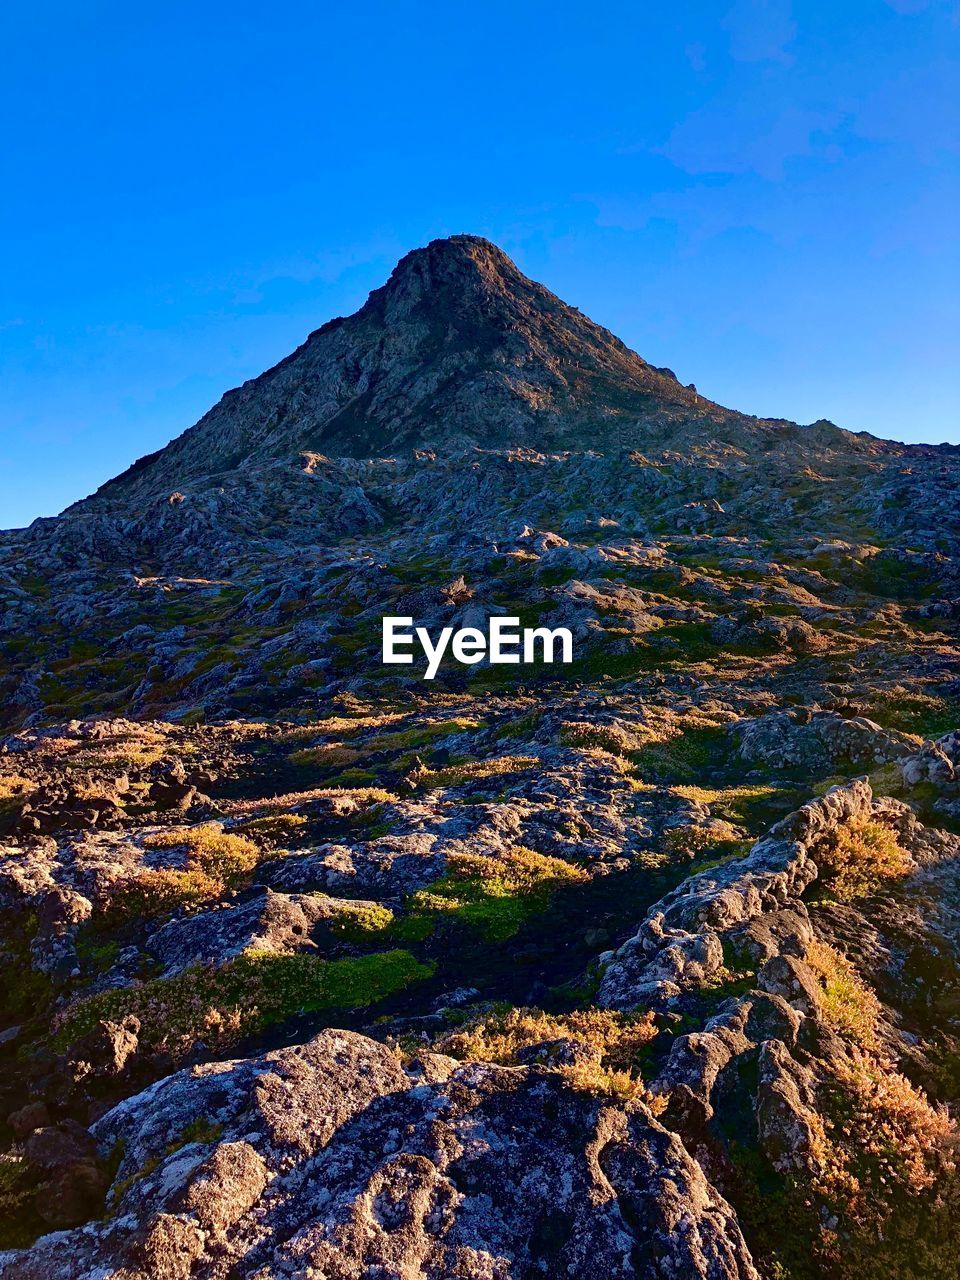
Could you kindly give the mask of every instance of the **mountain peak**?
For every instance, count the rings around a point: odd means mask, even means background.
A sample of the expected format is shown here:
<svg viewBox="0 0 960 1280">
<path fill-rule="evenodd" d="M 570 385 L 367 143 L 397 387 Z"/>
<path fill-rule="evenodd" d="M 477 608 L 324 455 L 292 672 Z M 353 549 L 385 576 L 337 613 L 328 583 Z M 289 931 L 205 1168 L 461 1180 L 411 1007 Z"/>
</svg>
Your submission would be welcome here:
<svg viewBox="0 0 960 1280">
<path fill-rule="evenodd" d="M 519 273 L 511 258 L 496 244 L 484 237 L 472 234 L 462 233 L 446 237 L 436 238 L 425 245 L 411 250 L 400 259 L 391 274 L 391 280 L 401 277 L 411 270 L 448 269 L 478 269 L 482 271 L 491 271 Z"/>
<path fill-rule="evenodd" d="M 527 278 L 506 253 L 491 241 L 475 235 L 460 234 L 431 241 L 425 246 L 412 250 L 399 260 L 385 285 L 373 292 L 363 310 L 383 308 L 394 315 L 398 307 L 402 310 L 424 307 L 440 308 L 456 313 L 490 304 L 495 299 L 534 297 L 551 307 L 563 304 L 542 286 Z"/>
</svg>

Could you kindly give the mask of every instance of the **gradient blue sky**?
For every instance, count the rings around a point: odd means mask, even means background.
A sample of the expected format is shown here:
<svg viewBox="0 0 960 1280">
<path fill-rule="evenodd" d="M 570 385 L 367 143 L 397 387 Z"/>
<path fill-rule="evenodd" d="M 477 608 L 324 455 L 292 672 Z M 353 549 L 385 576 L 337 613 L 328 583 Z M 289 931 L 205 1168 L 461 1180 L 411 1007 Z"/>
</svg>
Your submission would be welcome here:
<svg viewBox="0 0 960 1280">
<path fill-rule="evenodd" d="M 6 5 L 0 24 L 4 198 L 0 199 L 0 527 L 54 513 L 195 421 L 227 389 L 275 362 L 331 315 L 352 312 L 406 250 L 437 236 L 468 230 L 498 241 L 524 270 L 712 398 L 752 413 L 834 422 L 903 440 L 959 441 L 960 3 L 914 0 L 721 0 L 717 3 L 335 3 L 39 3 Z"/>
</svg>

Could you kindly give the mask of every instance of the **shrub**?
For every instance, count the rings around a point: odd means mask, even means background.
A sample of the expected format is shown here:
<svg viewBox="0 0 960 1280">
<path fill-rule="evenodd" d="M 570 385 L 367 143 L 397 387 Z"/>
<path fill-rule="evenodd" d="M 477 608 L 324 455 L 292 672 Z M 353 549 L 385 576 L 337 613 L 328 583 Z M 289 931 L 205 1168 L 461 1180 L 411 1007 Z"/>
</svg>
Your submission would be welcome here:
<svg viewBox="0 0 960 1280">
<path fill-rule="evenodd" d="M 927 738 L 935 738 L 960 725 L 960 709 L 956 701 L 918 691 L 914 691 L 898 686 L 885 694 L 882 701 L 869 708 L 870 717 L 883 726 Z"/>
<path fill-rule="evenodd" d="M 672 827 L 665 829 L 662 836 L 662 843 L 666 851 L 670 854 L 692 859 L 708 850 L 714 849 L 732 851 L 740 844 L 738 830 L 723 820 L 714 820 L 704 825 L 692 824 Z"/>
<path fill-rule="evenodd" d="M 900 846 L 892 829 L 878 820 L 864 819 L 841 827 L 815 851 L 814 855 L 827 885 L 839 900 L 847 901 L 872 892 L 886 880 L 902 877 L 908 874 L 913 864 L 910 854 Z"/>
<path fill-rule="evenodd" d="M 107 924 L 121 924 L 129 920 L 157 918 L 169 914 L 182 907 L 192 907 L 219 898 L 224 890 L 223 882 L 201 870 L 146 869 L 112 887 L 110 900 L 103 914 Z"/>
<path fill-rule="evenodd" d="M 4 1024 L 29 1022 L 45 1016 L 55 996 L 55 990 L 48 975 L 37 971 L 33 966 L 30 944 L 38 929 L 37 917 L 33 912 L 18 915 L 18 928 L 8 932 L 0 957 L 0 1016 Z"/>
<path fill-rule="evenodd" d="M 260 855 L 257 845 L 245 836 L 224 832 L 220 823 L 211 822 L 189 827 L 182 827 L 156 832 L 142 840 L 146 849 L 165 849 L 182 847 L 186 849 L 191 869 L 198 869 L 225 881 L 237 880 L 256 866 Z"/>
<path fill-rule="evenodd" d="M 837 1064 L 821 1099 L 828 1117 L 828 1136 L 822 1160 L 809 1189 L 821 1209 L 820 1220 L 836 1226 L 821 1228 L 817 1251 L 822 1265 L 844 1280 L 914 1277 L 918 1280 L 956 1275 L 955 1214 L 958 1196 L 952 1152 L 956 1144 L 956 1130 L 945 1112 L 937 1110 L 907 1079 L 869 1053 L 858 1053 L 849 1065 Z"/>
</svg>

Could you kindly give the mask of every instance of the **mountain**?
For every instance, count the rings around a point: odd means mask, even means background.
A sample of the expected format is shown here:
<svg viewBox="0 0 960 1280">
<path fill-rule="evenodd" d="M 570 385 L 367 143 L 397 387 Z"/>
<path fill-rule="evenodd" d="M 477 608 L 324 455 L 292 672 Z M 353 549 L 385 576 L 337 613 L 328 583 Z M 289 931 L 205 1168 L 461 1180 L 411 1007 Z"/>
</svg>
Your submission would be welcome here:
<svg viewBox="0 0 960 1280">
<path fill-rule="evenodd" d="M 610 333 L 525 276 L 498 247 L 476 236 L 453 236 L 409 253 L 355 315 L 326 323 L 278 365 L 228 393 L 197 424 L 164 449 L 139 461 L 100 490 L 90 506 L 104 507 L 190 484 L 219 482 L 228 474 L 308 452 L 354 457 L 373 457 L 419 449 L 524 447 L 549 452 L 597 446 L 631 446 L 717 440 L 766 443 L 765 438 L 786 424 L 763 424 L 715 404 L 679 383 L 671 371 L 651 366 Z M 854 439 L 834 429 L 828 436 L 851 447 Z"/>
<path fill-rule="evenodd" d="M 823 536 L 860 537 L 868 528 L 932 550 L 956 534 L 956 510 L 945 487 L 956 470 L 957 450 L 896 444 L 820 422 L 805 427 L 780 419 L 757 419 L 717 405 L 629 350 L 620 340 L 526 277 L 497 246 L 475 236 L 454 236 L 409 253 L 355 315 L 327 323 L 281 363 L 229 393 L 195 425 L 159 452 L 141 459 L 56 520 L 37 522 L 24 542 L 41 559 L 47 546 L 51 567 L 92 557 L 140 572 L 226 575 L 280 549 L 335 544 L 344 532 L 364 533 L 400 519 L 426 536 L 463 521 L 492 539 L 516 519 L 549 528 L 571 518 L 571 496 L 580 491 L 638 532 L 703 523 L 710 503 L 723 506 L 731 532 L 766 524 L 780 536 L 802 523 Z"/>
<path fill-rule="evenodd" d="M 960 453 L 740 414 L 707 401 L 524 276 L 493 244 L 461 235 L 412 252 L 354 316 L 326 324 L 280 365 L 225 396 L 195 427 L 60 515 L 0 539 L 0 1280 L 350 1278 L 500 1280 L 955 1280 L 960 1242 L 960 1011 Z M 571 633 L 571 663 L 471 664 L 448 652 L 438 670 L 382 663 L 382 620 L 409 616 L 435 640 L 447 630 L 484 633 L 497 617 Z"/>
<path fill-rule="evenodd" d="M 409 253 L 355 315 L 326 323 L 277 366 L 229 393 L 190 430 L 160 452 L 143 459 L 100 491 L 105 498 L 208 477 L 307 451 L 358 457 L 450 445 L 525 446 L 547 450 L 581 446 L 591 431 L 615 439 L 618 427 L 638 419 L 668 422 L 715 416 L 721 421 L 731 416 L 684 387 L 668 372 L 651 367 L 616 338 L 522 274 L 500 249 L 479 237 L 454 236 Z"/>
</svg>

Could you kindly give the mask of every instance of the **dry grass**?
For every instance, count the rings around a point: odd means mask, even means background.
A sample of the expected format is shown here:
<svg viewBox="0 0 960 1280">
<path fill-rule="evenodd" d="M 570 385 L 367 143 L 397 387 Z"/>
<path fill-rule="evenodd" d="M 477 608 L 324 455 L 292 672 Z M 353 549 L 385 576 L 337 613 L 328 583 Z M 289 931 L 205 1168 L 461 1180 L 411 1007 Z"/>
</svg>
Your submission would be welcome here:
<svg viewBox="0 0 960 1280">
<path fill-rule="evenodd" d="M 503 1013 L 491 1014 L 439 1037 L 433 1049 L 461 1060 L 493 1062 L 515 1067 L 542 1045 L 542 1063 L 558 1072 L 574 1089 L 622 1100 L 642 1097 L 655 1113 L 662 1113 L 667 1104 L 666 1098 L 647 1094 L 639 1065 L 644 1048 L 658 1035 L 651 1014 L 627 1014 L 591 1008 L 554 1016 L 534 1008 L 513 1008 Z M 554 1052 L 559 1042 L 574 1042 L 587 1052 L 574 1062 L 556 1061 Z"/>
<path fill-rule="evenodd" d="M 536 757 L 524 756 L 504 756 L 480 761 L 473 761 L 437 769 L 424 769 L 417 776 L 417 785 L 426 790 L 463 785 L 470 782 L 512 773 L 522 772 L 538 766 L 539 762 Z"/>
<path fill-rule="evenodd" d="M 0 812 L 16 812 L 36 789 L 35 784 L 28 778 L 15 774 L 11 774 L 0 777 Z"/>
<path fill-rule="evenodd" d="M 518 1065 L 520 1052 L 537 1045 L 565 1039 L 574 1040 L 592 1050 L 604 1065 L 624 1069 L 634 1066 L 639 1051 L 653 1040 L 658 1033 L 651 1014 L 628 1014 L 594 1008 L 553 1015 L 534 1008 L 516 1007 L 505 1012 L 486 1016 L 441 1036 L 434 1044 L 435 1050 L 462 1060 L 488 1061 L 506 1065 Z"/>
<path fill-rule="evenodd" d="M 375 735 L 362 743 L 350 746 L 340 741 L 317 744 L 294 751 L 290 756 L 291 763 L 302 766 L 333 767 L 348 766 L 381 754 L 391 754 L 428 746 L 444 737 L 481 728 L 483 721 L 475 718 L 455 716 L 449 718 L 421 723 L 399 731 Z M 353 738 L 358 730 L 342 735 Z"/>
<path fill-rule="evenodd" d="M 323 787 L 288 793 L 275 797 L 221 802 L 221 810 L 233 816 L 254 815 L 275 810 L 288 810 L 320 801 L 347 798 L 361 805 L 397 802 L 399 797 L 381 787 L 362 786 L 358 787 Z M 244 824 L 245 828 L 251 827 L 249 822 Z"/>
</svg>

